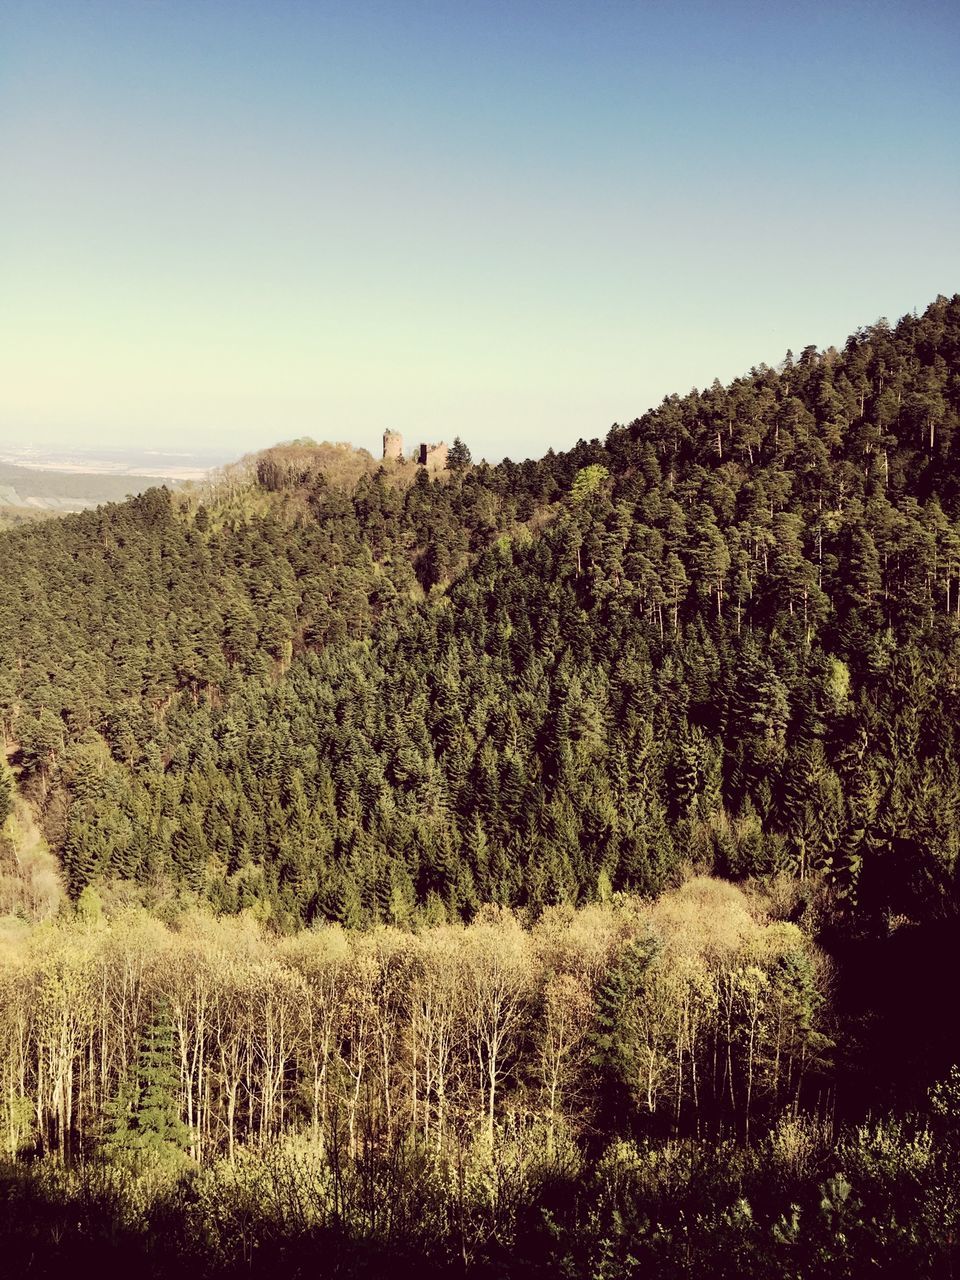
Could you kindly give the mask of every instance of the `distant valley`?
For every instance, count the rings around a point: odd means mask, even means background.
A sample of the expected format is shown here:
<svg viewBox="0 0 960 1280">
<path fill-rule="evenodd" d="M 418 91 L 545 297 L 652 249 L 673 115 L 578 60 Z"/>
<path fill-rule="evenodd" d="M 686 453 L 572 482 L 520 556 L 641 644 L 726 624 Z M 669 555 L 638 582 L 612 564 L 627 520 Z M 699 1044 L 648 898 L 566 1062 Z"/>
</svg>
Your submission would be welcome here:
<svg viewBox="0 0 960 1280">
<path fill-rule="evenodd" d="M 203 478 L 213 468 L 225 460 L 221 455 L 210 453 L 171 453 L 158 450 L 54 450 L 8 447 L 0 449 L 0 526 L 20 523 L 50 515 L 82 511 L 109 502 L 118 502 L 158 484 L 166 484 L 171 488 Z"/>
</svg>

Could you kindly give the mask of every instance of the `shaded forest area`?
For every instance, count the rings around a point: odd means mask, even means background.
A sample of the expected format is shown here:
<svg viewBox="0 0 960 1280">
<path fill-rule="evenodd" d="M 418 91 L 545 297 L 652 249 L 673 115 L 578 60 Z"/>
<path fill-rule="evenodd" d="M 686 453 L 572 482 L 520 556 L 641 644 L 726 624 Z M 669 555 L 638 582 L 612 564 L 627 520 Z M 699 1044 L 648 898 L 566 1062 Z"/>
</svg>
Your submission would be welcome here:
<svg viewBox="0 0 960 1280">
<path fill-rule="evenodd" d="M 692 1274 L 724 1241 L 731 1274 L 853 1275 L 895 1259 L 921 1276 L 956 1266 L 960 1028 L 944 1011 L 944 980 L 957 971 L 960 753 L 960 296 L 853 334 L 842 351 L 811 348 L 722 386 L 671 398 L 633 423 L 534 462 L 472 465 L 463 445 L 444 476 L 303 443 L 271 450 L 193 496 L 153 490 L 127 502 L 0 535 L 0 908 L 9 915 L 3 963 L 5 1196 L 67 1225 L 84 1196 L 136 1254 L 148 1231 L 198 1230 L 212 1275 L 255 1266 L 217 1225 L 243 1204 L 266 1259 L 324 1240 L 349 1274 L 393 1249 L 474 1275 L 546 1259 L 573 1275 Z M 552 1101 L 544 1055 L 558 1017 L 571 1039 Z M 377 1216 L 385 1199 L 406 1215 L 402 1229 Z M 158 1267 L 188 1264 L 153 1240 Z M 477 1010 L 496 1003 L 495 1035 Z"/>
<path fill-rule="evenodd" d="M 7 928 L 0 953 L 0 1131 L 7 1162 L 0 1170 L 0 1245 L 17 1275 L 55 1275 L 80 1263 L 107 1271 L 134 1266 L 145 1275 L 403 1274 L 633 1276 L 656 1275 L 947 1275 L 957 1256 L 960 1070 L 933 1088 L 925 1112 L 837 1125 L 830 1086 L 838 1029 L 830 1000 L 831 966 L 802 928 L 782 918 L 796 906 L 796 887 L 785 882 L 748 892 L 697 877 L 654 902 L 628 897 L 580 908 L 552 907 L 530 928 L 505 909 L 485 909 L 472 923 L 353 931 L 327 925 L 283 939 L 252 921 L 188 913 L 169 928 L 139 908 L 97 920 L 88 894 L 76 919 Z"/>
</svg>

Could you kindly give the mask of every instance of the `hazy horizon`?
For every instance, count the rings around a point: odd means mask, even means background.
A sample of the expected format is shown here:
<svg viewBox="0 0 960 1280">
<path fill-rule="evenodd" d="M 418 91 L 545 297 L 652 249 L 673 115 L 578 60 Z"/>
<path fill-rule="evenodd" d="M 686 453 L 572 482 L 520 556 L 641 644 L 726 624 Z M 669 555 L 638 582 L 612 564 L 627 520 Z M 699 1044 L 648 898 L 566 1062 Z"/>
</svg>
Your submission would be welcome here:
<svg viewBox="0 0 960 1280">
<path fill-rule="evenodd" d="M 190 450 L 236 456 L 302 434 L 377 451 L 384 427 L 401 430 L 409 441 L 464 438 L 476 457 L 536 457 L 631 420 L 668 395 L 780 362 L 786 349 L 835 344 L 883 315 L 892 320 L 960 287 L 960 93 L 960 12 L 949 3 L 846 3 L 824 10 L 738 3 L 618 4 L 299 3 L 294 0 L 156 4 L 30 0 L 0 8 L 0 151 L 6 183 L 0 210 L 0 444 L 13 447 Z"/>
</svg>

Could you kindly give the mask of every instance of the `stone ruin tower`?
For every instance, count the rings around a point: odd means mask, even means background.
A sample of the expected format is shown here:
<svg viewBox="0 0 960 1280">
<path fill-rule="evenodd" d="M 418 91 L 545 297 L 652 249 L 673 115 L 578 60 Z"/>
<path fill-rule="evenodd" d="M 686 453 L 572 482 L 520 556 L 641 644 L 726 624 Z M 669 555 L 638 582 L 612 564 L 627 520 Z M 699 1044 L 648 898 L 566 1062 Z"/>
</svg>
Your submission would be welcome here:
<svg viewBox="0 0 960 1280">
<path fill-rule="evenodd" d="M 385 460 L 390 459 L 399 461 L 403 461 L 403 437 L 401 433 L 388 429 L 384 431 L 383 440 L 383 457 Z"/>
<path fill-rule="evenodd" d="M 448 447 L 443 441 L 438 443 L 421 443 L 414 455 L 416 463 L 430 471 L 441 471 L 447 469 Z M 404 461 L 404 444 L 403 435 L 397 431 L 386 429 L 383 435 L 383 460 Z"/>
<path fill-rule="evenodd" d="M 447 466 L 448 446 L 443 442 L 435 444 L 420 443 L 418 462 L 429 470 L 445 470 Z"/>
</svg>

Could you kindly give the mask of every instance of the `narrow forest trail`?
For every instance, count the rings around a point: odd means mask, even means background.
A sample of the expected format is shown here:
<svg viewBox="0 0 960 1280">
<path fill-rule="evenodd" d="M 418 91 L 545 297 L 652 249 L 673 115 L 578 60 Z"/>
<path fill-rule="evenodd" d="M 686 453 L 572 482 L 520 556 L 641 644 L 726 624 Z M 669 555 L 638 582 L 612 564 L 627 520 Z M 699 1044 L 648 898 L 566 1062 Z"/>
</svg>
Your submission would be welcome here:
<svg viewBox="0 0 960 1280">
<path fill-rule="evenodd" d="M 10 849 L 0 851 L 0 915 L 21 915 L 36 920 L 45 919 L 57 914 L 66 896 L 60 864 L 55 854 L 51 852 L 38 824 L 32 804 L 24 796 L 19 787 L 20 768 L 13 762 L 19 748 L 17 742 L 9 742 L 5 748 L 6 761 L 17 785 L 14 794 L 14 812 L 8 820 L 6 832 Z"/>
</svg>

